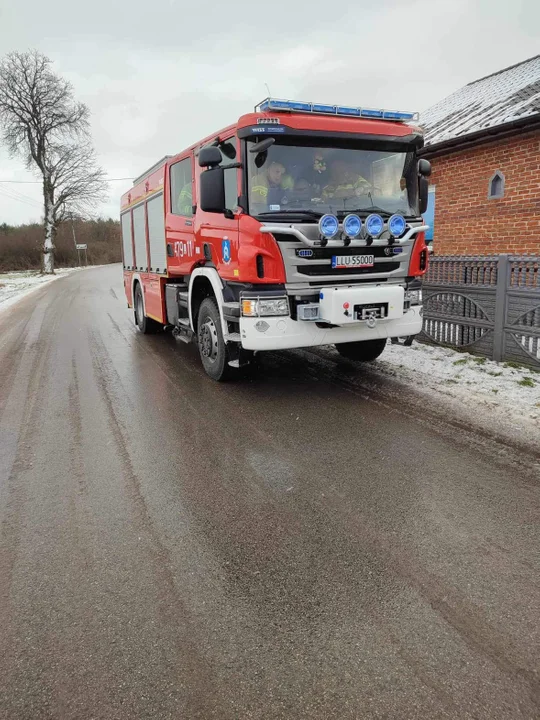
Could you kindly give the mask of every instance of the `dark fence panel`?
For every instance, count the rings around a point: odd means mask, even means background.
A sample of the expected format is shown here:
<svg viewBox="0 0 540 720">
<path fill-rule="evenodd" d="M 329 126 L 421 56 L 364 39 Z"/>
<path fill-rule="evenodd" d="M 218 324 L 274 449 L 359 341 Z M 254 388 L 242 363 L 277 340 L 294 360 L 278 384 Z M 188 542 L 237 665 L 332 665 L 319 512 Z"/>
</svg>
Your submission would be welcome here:
<svg viewBox="0 0 540 720">
<path fill-rule="evenodd" d="M 419 340 L 465 350 L 497 361 L 510 360 L 540 368 L 540 257 L 500 255 L 483 257 L 440 256 L 430 258 L 430 267 L 423 284 L 424 314 L 424 325 Z"/>
</svg>

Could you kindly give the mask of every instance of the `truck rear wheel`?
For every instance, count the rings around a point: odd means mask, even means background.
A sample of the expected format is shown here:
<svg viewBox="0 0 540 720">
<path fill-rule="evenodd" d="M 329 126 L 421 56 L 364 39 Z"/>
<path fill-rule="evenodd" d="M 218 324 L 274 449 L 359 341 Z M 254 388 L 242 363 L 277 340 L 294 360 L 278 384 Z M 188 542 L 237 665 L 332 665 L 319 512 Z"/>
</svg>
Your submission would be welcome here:
<svg viewBox="0 0 540 720">
<path fill-rule="evenodd" d="M 350 360 L 365 362 L 373 361 L 381 355 L 386 345 L 386 339 L 377 339 L 368 341 L 354 342 L 337 344 L 336 348 L 342 356 Z"/>
<path fill-rule="evenodd" d="M 140 283 L 138 281 L 135 285 L 134 298 L 134 310 L 135 322 L 140 332 L 146 334 L 155 333 L 160 327 L 159 323 L 146 316 L 144 310 L 144 304 L 142 290 Z"/>
<path fill-rule="evenodd" d="M 197 329 L 197 340 L 202 364 L 207 374 L 216 381 L 226 381 L 232 374 L 232 369 L 229 365 L 229 354 L 227 346 L 224 340 L 221 325 L 221 319 L 217 305 L 213 298 L 205 298 L 201 304 L 199 311 Z"/>
</svg>

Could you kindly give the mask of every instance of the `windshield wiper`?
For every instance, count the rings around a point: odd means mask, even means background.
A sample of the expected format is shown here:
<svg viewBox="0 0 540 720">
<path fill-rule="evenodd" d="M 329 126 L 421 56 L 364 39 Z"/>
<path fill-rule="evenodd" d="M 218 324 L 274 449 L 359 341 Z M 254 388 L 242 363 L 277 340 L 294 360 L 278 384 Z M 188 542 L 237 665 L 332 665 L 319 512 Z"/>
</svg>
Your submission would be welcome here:
<svg viewBox="0 0 540 720">
<path fill-rule="evenodd" d="M 338 211 L 337 215 L 340 219 L 348 214 L 353 213 L 372 213 L 372 212 L 380 214 L 384 218 L 388 218 L 395 214 L 400 214 L 407 218 L 408 217 L 414 217 L 406 212 L 402 210 L 398 210 L 394 212 L 389 211 L 382 208 L 379 206 L 373 205 L 368 207 L 358 208 L 350 210 L 344 210 Z"/>
<path fill-rule="evenodd" d="M 393 214 L 385 209 L 375 205 L 371 205 L 373 206 L 359 208 L 348 210 L 341 210 L 337 212 L 338 217 L 345 216 L 351 213 L 368 213 L 375 212 L 379 213 L 382 217 L 389 217 Z"/>
<path fill-rule="evenodd" d="M 274 217 L 284 215 L 294 215 L 303 216 L 318 220 L 322 217 L 324 213 L 317 211 L 306 209 L 284 209 L 282 210 L 268 211 L 260 213 L 257 213 L 257 217 Z"/>
</svg>

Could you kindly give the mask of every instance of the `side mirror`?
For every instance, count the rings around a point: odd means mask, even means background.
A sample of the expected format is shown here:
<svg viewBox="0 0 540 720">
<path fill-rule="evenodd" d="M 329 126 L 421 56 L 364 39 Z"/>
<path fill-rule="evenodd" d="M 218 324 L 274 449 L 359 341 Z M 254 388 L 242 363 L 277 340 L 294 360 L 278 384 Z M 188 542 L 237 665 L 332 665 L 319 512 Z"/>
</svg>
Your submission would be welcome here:
<svg viewBox="0 0 540 720">
<path fill-rule="evenodd" d="M 221 152 L 217 147 L 213 146 L 202 147 L 199 153 L 199 157 L 198 161 L 200 167 L 209 167 L 218 166 L 222 161 L 222 156 Z"/>
<path fill-rule="evenodd" d="M 420 214 L 423 215 L 427 211 L 428 203 L 428 196 L 429 182 L 425 176 L 419 176 L 419 206 Z"/>
<path fill-rule="evenodd" d="M 254 161 L 256 167 L 259 169 L 265 164 L 268 156 L 268 152 L 264 151 L 257 154 Z"/>
<path fill-rule="evenodd" d="M 200 178 L 200 207 L 202 211 L 224 214 L 226 210 L 224 171 L 223 167 L 213 167 L 201 173 Z M 206 150 L 216 150 L 220 156 L 221 154 L 217 148 L 206 148 L 201 151 L 200 155 Z M 200 156 L 198 161 L 201 164 Z"/>
<path fill-rule="evenodd" d="M 418 163 L 418 172 L 421 176 L 425 177 L 429 177 L 431 174 L 431 163 L 425 159 L 421 158 Z"/>
<path fill-rule="evenodd" d="M 249 151 L 251 153 L 258 153 L 256 154 L 262 153 L 268 150 L 270 146 L 275 143 L 275 137 L 269 137 L 259 142 L 258 142 L 251 147 Z"/>
<path fill-rule="evenodd" d="M 220 145 L 220 149 L 223 155 L 225 155 L 228 159 L 232 160 L 236 159 L 236 147 L 232 141 L 228 142 Z"/>
<path fill-rule="evenodd" d="M 264 165 L 267 159 L 268 154 L 268 150 L 275 142 L 275 137 L 269 137 L 256 143 L 250 148 L 249 153 L 255 154 L 255 158 L 254 162 L 256 167 L 259 169 Z"/>
</svg>

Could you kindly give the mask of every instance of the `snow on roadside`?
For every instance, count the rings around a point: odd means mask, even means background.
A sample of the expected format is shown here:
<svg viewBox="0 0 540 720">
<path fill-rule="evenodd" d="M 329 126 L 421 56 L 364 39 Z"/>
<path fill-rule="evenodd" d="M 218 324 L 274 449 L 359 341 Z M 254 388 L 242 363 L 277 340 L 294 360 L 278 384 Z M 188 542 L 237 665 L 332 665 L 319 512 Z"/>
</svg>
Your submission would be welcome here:
<svg viewBox="0 0 540 720">
<path fill-rule="evenodd" d="M 62 268 L 56 270 L 54 275 L 41 275 L 39 271 L 34 270 L 13 272 L 4 273 L 0 273 L 0 312 L 10 307 L 24 297 L 42 286 L 82 268 Z"/>
<path fill-rule="evenodd" d="M 510 363 L 499 363 L 451 349 L 414 342 L 411 347 L 389 344 L 377 364 L 378 368 L 413 384 L 422 392 L 459 402 L 462 407 L 494 423 L 512 424 L 515 429 L 526 426 L 530 430 L 540 430 L 540 371 Z"/>
</svg>

